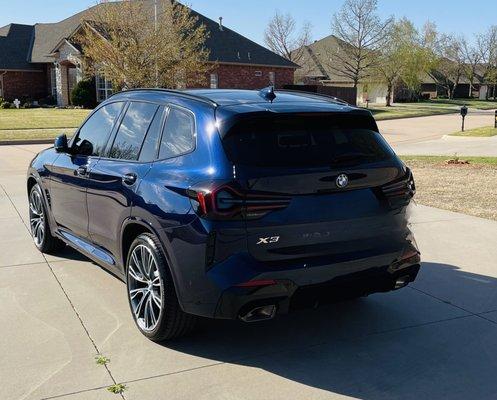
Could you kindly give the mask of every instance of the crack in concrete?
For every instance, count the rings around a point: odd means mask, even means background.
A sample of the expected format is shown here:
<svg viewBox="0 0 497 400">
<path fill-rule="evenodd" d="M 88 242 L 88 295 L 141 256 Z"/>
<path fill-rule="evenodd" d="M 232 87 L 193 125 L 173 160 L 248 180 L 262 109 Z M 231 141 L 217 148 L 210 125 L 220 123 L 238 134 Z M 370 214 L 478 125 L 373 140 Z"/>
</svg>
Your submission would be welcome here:
<svg viewBox="0 0 497 400">
<path fill-rule="evenodd" d="M 87 328 L 81 316 L 74 305 L 65 289 L 55 273 L 55 272 L 46 258 L 45 254 L 41 253 L 46 265 L 47 265 L 70 305 L 84 330 L 88 338 L 92 344 L 97 354 L 101 354 L 99 349 Z M 0 184 L 1 188 L 9 200 L 16 211 L 23 224 L 30 234 L 30 229 L 26 224 L 21 215 L 21 214 L 5 189 L 3 185 Z M 113 384 L 117 384 L 117 382 L 113 376 L 108 366 L 109 365 L 104 365 L 107 372 L 113 383 Z M 122 392 L 120 395 L 123 400 L 126 400 Z"/>
</svg>

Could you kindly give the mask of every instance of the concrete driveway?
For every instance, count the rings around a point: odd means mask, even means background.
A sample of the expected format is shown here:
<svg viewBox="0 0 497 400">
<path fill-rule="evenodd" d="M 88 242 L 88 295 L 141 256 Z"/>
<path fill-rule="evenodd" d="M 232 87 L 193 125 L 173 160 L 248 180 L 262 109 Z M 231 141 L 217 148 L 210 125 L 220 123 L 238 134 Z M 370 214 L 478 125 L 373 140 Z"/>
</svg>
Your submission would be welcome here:
<svg viewBox="0 0 497 400">
<path fill-rule="evenodd" d="M 402 144 L 412 144 L 426 141 L 439 139 L 444 136 L 461 130 L 461 116 L 458 114 L 447 114 L 445 115 L 440 115 L 389 120 L 377 122 L 380 131 L 387 141 L 395 147 Z M 476 110 L 470 109 L 465 121 L 465 129 L 467 130 L 485 126 L 493 126 L 494 122 L 494 110 Z"/>
<path fill-rule="evenodd" d="M 205 321 L 200 331 L 193 336 L 163 346 L 146 340 L 135 328 L 128 307 L 124 284 L 70 249 L 57 256 L 41 256 L 31 242 L 27 227 L 27 203 L 25 191 L 25 168 L 34 152 L 43 146 L 0 147 L 0 202 L 1 206 L 0 255 L 0 399 L 110 399 L 120 397 L 107 391 L 106 387 L 116 382 L 126 383 L 127 388 L 122 397 L 126 399 L 262 399 L 327 399 L 356 398 L 368 400 L 399 399 L 482 399 L 497 398 L 497 246 L 497 222 L 421 206 L 413 207 L 412 223 L 425 261 L 417 282 L 402 290 L 282 317 L 266 323 L 247 325 L 236 322 Z M 96 365 L 94 358 L 98 352 L 111 359 L 107 367 Z"/>
</svg>

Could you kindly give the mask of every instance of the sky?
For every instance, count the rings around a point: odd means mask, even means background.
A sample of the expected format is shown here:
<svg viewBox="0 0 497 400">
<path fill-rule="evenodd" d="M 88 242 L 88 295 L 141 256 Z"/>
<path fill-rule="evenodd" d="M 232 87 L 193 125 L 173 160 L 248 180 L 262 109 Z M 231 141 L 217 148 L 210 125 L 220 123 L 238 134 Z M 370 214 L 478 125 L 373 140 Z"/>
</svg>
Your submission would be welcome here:
<svg viewBox="0 0 497 400">
<path fill-rule="evenodd" d="M 331 17 L 343 4 L 343 0 L 189 0 L 183 2 L 190 5 L 197 11 L 216 21 L 221 15 L 226 26 L 263 45 L 264 29 L 276 10 L 291 13 L 300 25 L 307 21 L 313 25 L 313 39 L 317 40 L 331 33 L 330 23 Z M 406 16 L 419 27 L 428 19 L 436 23 L 441 32 L 467 35 L 469 40 L 477 33 L 485 31 L 490 25 L 497 24 L 497 0 L 475 0 L 471 2 L 466 0 L 379 0 L 378 13 L 382 17 L 394 16 L 400 18 Z M 30 24 L 38 22 L 57 22 L 95 4 L 97 0 L 24 0 L 20 1 L 0 0 L 0 27 L 12 22 Z"/>
</svg>

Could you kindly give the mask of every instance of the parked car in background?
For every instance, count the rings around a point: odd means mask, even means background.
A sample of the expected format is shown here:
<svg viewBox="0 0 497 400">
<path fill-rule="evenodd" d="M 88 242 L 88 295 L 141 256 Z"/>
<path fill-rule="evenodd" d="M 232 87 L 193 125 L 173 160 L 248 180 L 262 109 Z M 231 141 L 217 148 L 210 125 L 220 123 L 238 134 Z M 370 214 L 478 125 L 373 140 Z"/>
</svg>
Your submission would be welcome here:
<svg viewBox="0 0 497 400">
<path fill-rule="evenodd" d="M 401 288 L 414 280 L 420 267 L 419 251 L 408 227 L 407 209 L 415 190 L 412 174 L 383 139 L 369 111 L 355 108 L 329 97 L 267 88 L 261 91 L 235 90 L 134 90 L 115 94 L 93 111 L 69 142 L 64 135 L 57 138 L 53 147 L 38 154 L 31 163 L 27 177 L 31 229 L 34 242 L 41 252 L 52 252 L 67 244 L 78 250 L 126 282 L 131 312 L 140 331 L 155 342 L 183 335 L 193 329 L 197 316 L 258 321 L 273 318 L 276 314 L 342 299 Z"/>
</svg>

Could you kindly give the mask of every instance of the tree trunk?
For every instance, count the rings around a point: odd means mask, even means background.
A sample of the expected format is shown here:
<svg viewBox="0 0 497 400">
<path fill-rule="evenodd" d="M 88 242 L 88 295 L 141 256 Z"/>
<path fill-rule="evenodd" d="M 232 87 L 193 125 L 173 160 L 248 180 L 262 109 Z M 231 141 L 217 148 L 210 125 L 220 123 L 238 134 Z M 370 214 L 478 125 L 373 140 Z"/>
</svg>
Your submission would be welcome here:
<svg viewBox="0 0 497 400">
<path fill-rule="evenodd" d="M 393 85 L 390 83 L 388 83 L 387 86 L 386 104 L 387 107 L 389 107 L 391 106 L 392 88 Z"/>
</svg>

